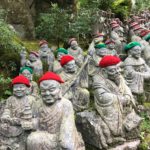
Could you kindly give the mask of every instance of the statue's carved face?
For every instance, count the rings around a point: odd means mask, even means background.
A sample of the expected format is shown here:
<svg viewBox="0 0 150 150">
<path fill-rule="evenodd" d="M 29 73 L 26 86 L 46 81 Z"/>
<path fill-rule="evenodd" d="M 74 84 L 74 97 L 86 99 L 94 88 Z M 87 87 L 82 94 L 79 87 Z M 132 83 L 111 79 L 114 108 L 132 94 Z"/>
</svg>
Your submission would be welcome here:
<svg viewBox="0 0 150 150">
<path fill-rule="evenodd" d="M 42 99 L 44 103 L 50 105 L 56 102 L 60 97 L 61 92 L 61 88 L 60 83 L 54 80 L 45 80 L 40 83 L 40 87 Z"/>
<path fill-rule="evenodd" d="M 20 98 L 25 96 L 27 94 L 28 88 L 27 90 L 28 87 L 26 85 L 22 84 L 14 84 L 13 87 L 13 95 Z"/>
<path fill-rule="evenodd" d="M 77 41 L 72 41 L 71 44 L 71 48 L 75 50 L 78 48 L 78 44 Z"/>
<path fill-rule="evenodd" d="M 75 61 L 76 60 L 73 60 L 69 62 L 63 66 L 64 70 L 66 71 L 64 72 L 72 73 L 76 72 L 77 67 Z"/>
<path fill-rule="evenodd" d="M 22 74 L 23 75 L 27 78 L 29 78 L 27 79 L 31 81 L 32 80 L 32 76 L 33 76 L 30 72 L 30 71 L 26 69 L 26 70 L 23 71 Z"/>
<path fill-rule="evenodd" d="M 108 53 L 108 49 L 107 48 L 103 48 L 99 49 L 96 48 L 96 55 L 100 56 L 101 57 L 106 56 Z"/>
<path fill-rule="evenodd" d="M 140 58 L 141 56 L 141 54 L 142 50 L 140 46 L 137 46 L 133 47 L 133 48 L 129 50 L 129 52 L 133 58 L 134 57 L 136 59 Z"/>
<path fill-rule="evenodd" d="M 50 49 L 49 49 L 47 44 L 45 44 L 41 46 L 40 49 L 40 56 L 45 57 L 47 57 L 49 53 Z"/>
<path fill-rule="evenodd" d="M 101 37 L 94 38 L 94 43 L 97 44 L 103 41 L 104 40 L 103 36 L 99 36 Z"/>
<path fill-rule="evenodd" d="M 29 56 L 29 60 L 32 62 L 36 61 L 37 59 L 37 58 L 34 54 L 30 54 Z"/>
<path fill-rule="evenodd" d="M 119 66 L 120 65 L 112 65 L 114 66 L 109 66 L 105 68 L 105 72 L 106 72 L 108 79 L 115 81 L 116 80 L 119 78 L 121 70 Z"/>
<path fill-rule="evenodd" d="M 108 48 L 110 49 L 114 49 L 115 48 L 115 44 L 114 43 L 110 43 L 109 45 L 108 43 Z"/>
</svg>

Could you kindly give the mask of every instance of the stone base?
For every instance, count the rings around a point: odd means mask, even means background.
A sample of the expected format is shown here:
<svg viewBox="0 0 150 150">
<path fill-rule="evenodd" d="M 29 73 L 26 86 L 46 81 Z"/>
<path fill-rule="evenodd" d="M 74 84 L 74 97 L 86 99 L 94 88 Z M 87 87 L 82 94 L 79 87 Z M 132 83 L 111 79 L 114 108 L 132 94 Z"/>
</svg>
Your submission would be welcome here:
<svg viewBox="0 0 150 150">
<path fill-rule="evenodd" d="M 76 120 L 78 130 L 82 133 L 82 136 L 85 142 L 86 143 L 91 146 L 90 150 L 128 150 L 136 150 L 139 144 L 140 144 L 140 140 L 134 140 L 137 139 L 137 135 L 135 139 L 134 137 L 132 138 L 132 132 L 126 133 L 128 135 L 124 135 L 124 137 L 121 136 L 117 137 L 113 137 L 110 132 L 110 134 L 106 134 L 109 133 L 106 129 L 107 128 L 103 128 L 103 121 L 96 111 L 90 111 L 92 112 L 86 111 L 82 111 L 84 112 L 77 113 Z M 138 133 L 133 130 L 135 133 L 136 134 Z M 131 138 L 128 137 L 130 137 L 131 135 Z M 129 142 L 130 141 L 132 142 Z M 113 147 L 115 148 L 112 148 Z"/>
<path fill-rule="evenodd" d="M 134 140 L 136 141 L 125 142 L 124 144 L 117 146 L 115 148 L 107 149 L 110 150 L 137 150 L 140 143 L 140 140 Z"/>
</svg>

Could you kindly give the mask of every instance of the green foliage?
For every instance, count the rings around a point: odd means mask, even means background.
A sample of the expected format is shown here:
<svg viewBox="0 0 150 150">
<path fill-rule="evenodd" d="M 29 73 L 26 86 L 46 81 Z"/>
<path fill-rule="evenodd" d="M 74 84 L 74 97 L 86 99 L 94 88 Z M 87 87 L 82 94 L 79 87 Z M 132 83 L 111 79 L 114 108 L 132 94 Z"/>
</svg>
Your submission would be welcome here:
<svg viewBox="0 0 150 150">
<path fill-rule="evenodd" d="M 3 99 L 5 99 L 12 94 L 11 90 L 9 89 L 11 89 L 10 84 L 11 84 L 11 80 L 8 76 L 6 79 L 3 75 L 0 75 L 0 100 Z"/>
<path fill-rule="evenodd" d="M 150 121 L 149 117 L 146 112 L 142 112 L 144 113 L 141 113 L 141 117 L 145 118 L 144 119 L 141 124 L 140 127 L 140 133 L 141 143 L 139 147 L 140 150 L 147 150 L 150 143 Z"/>
<path fill-rule="evenodd" d="M 22 48 L 21 42 L 20 40 L 15 33 L 10 27 L 10 26 L 6 24 L 3 20 L 0 20 L 0 55 L 1 53 L 0 58 L 1 72 L 8 75 L 9 77 L 10 75 L 12 76 L 16 75 L 16 71 L 18 67 L 19 68 L 20 61 L 19 52 Z"/>
<path fill-rule="evenodd" d="M 136 4 L 134 5 L 136 5 L 135 10 L 135 12 L 143 10 L 148 9 L 150 8 L 150 1 L 148 0 L 136 0 Z"/>
<path fill-rule="evenodd" d="M 69 10 L 63 10 L 59 8 L 56 4 L 54 5 L 53 3 L 52 7 L 48 13 L 44 13 L 40 14 L 40 15 L 37 27 L 36 28 L 36 34 L 39 39 L 43 39 L 42 38 L 49 40 L 53 40 L 57 41 L 57 45 L 59 46 L 60 42 L 64 42 L 67 39 L 71 37 L 77 37 L 77 38 L 81 37 L 85 37 L 85 35 L 90 33 L 91 31 L 91 26 L 93 22 L 94 21 L 91 19 L 95 19 L 93 12 L 96 9 L 92 9 L 80 8 L 76 15 L 72 14 Z"/>
<path fill-rule="evenodd" d="M 124 19 L 128 17 L 131 11 L 131 1 L 129 0 L 116 0 L 111 4 L 111 8 L 112 10 L 119 18 Z"/>
</svg>

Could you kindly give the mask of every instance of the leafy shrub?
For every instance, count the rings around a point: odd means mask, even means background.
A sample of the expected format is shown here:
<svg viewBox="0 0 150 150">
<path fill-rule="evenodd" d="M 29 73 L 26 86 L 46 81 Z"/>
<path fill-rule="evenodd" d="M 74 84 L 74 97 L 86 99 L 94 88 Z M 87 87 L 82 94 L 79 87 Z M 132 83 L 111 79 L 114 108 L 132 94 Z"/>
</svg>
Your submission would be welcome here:
<svg viewBox="0 0 150 150">
<path fill-rule="evenodd" d="M 11 78 L 7 77 L 6 79 L 3 75 L 0 75 L 0 100 L 3 99 L 5 99 L 12 94 L 10 85 L 11 83 Z"/>
</svg>

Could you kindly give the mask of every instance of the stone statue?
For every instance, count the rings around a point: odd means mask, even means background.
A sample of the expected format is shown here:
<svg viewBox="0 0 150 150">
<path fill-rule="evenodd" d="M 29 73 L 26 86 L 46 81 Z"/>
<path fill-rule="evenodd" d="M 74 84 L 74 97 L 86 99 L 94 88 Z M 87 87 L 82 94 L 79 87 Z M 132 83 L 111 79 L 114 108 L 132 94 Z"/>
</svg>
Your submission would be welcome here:
<svg viewBox="0 0 150 150">
<path fill-rule="evenodd" d="M 56 74 L 60 74 L 63 69 L 60 63 L 61 57 L 68 54 L 68 51 L 67 50 L 63 48 L 59 48 L 57 51 L 57 60 L 56 58 L 53 64 L 53 72 L 58 73 Z"/>
<path fill-rule="evenodd" d="M 21 66 L 24 67 L 27 60 L 26 61 L 27 53 L 25 49 L 24 49 L 20 52 L 21 62 Z"/>
<path fill-rule="evenodd" d="M 22 67 L 20 70 L 20 74 L 21 74 L 27 78 L 30 82 L 30 87 L 29 88 L 28 95 L 31 95 L 37 97 L 39 96 L 39 89 L 37 84 L 34 80 L 33 82 L 33 72 L 32 68 L 28 67 Z"/>
<path fill-rule="evenodd" d="M 109 54 L 109 50 L 107 49 L 105 44 L 102 43 L 100 44 L 95 45 L 95 51 L 93 55 L 92 56 L 89 61 L 88 72 L 90 76 L 92 76 L 96 74 L 99 70 L 99 63 L 102 58 L 103 56 L 104 58 L 104 56 Z"/>
<path fill-rule="evenodd" d="M 3 150 L 9 149 L 14 150 L 26 150 L 25 146 L 26 142 L 26 138 L 31 131 L 31 130 L 36 128 L 35 124 L 34 123 L 34 117 L 35 119 L 37 113 L 36 109 L 35 98 L 29 95 L 27 97 L 27 91 L 29 86 L 30 88 L 30 84 L 28 79 L 22 75 L 21 75 L 19 76 L 18 76 L 12 80 L 13 92 L 13 96 L 11 96 L 7 99 L 5 108 L 3 113 L 0 119 L 1 123 L 0 124 L 0 149 Z"/>
<path fill-rule="evenodd" d="M 125 51 L 127 51 L 128 55 L 124 62 L 125 76 L 127 82 L 134 96 L 137 101 L 137 103 L 142 103 L 143 100 L 140 99 L 142 99 L 141 96 L 143 96 L 144 92 L 144 80 L 149 79 L 150 77 L 150 69 L 143 59 L 142 57 L 141 59 L 141 53 L 142 51 L 140 43 L 136 42 L 132 42 L 125 46 Z"/>
<path fill-rule="evenodd" d="M 77 114 L 77 121 L 79 125 L 81 131 L 83 135 L 84 140 L 88 143 L 100 149 L 108 149 L 112 146 L 118 145 L 128 140 L 133 139 L 138 137 L 138 132 L 137 128 L 141 121 L 141 119 L 135 112 L 132 108 L 131 105 L 135 106 L 135 102 L 132 95 L 131 91 L 128 86 L 127 86 L 123 77 L 120 73 L 119 65 L 121 60 L 115 56 L 108 55 L 103 57 L 99 64 L 101 68 L 100 72 L 93 77 L 93 85 L 94 95 L 95 107 L 98 112 L 92 111 L 88 111 L 82 112 Z"/>
<path fill-rule="evenodd" d="M 104 38 L 104 34 L 102 33 L 97 33 L 93 35 L 93 39 L 90 45 L 89 44 L 88 53 L 91 57 L 94 53 L 95 51 L 95 45 L 102 43 L 103 43 Z"/>
<path fill-rule="evenodd" d="M 33 68 L 33 74 L 36 74 L 34 75 L 39 76 L 43 74 L 43 66 L 41 61 L 39 57 L 39 54 L 37 52 L 33 51 L 31 51 L 29 55 L 29 60 L 27 60 L 25 66 L 27 66 Z"/>
<path fill-rule="evenodd" d="M 43 61 L 44 71 L 50 70 L 48 71 L 52 71 L 53 65 L 53 63 L 55 59 L 54 55 L 52 51 L 48 46 L 48 42 L 45 40 L 41 40 L 39 43 L 40 48 L 39 53 L 42 63 Z"/>
<path fill-rule="evenodd" d="M 117 53 L 119 54 L 122 53 L 120 54 L 124 53 L 122 52 L 124 45 L 124 41 L 125 41 L 122 31 L 120 29 L 120 25 L 118 23 L 114 23 L 113 25 L 112 23 L 112 31 L 110 33 L 110 38 L 114 40 L 115 41 Z"/>
<path fill-rule="evenodd" d="M 39 108 L 39 122 L 38 129 L 36 132 L 32 132 L 28 137 L 27 142 L 27 150 L 80 150 L 85 150 L 84 145 L 82 138 L 77 131 L 75 124 L 75 121 L 73 108 L 71 102 L 63 97 L 62 98 L 61 89 L 61 85 L 64 81 L 56 74 L 52 72 L 47 72 L 39 80 L 42 99 L 42 102 L 40 107 Z"/>
<path fill-rule="evenodd" d="M 105 43 L 109 51 L 108 53 L 111 55 L 117 56 L 118 55 L 116 50 L 114 49 L 116 49 L 115 45 L 115 41 L 112 39 L 108 39 L 108 41 L 107 39 Z"/>
<path fill-rule="evenodd" d="M 76 75 L 80 69 L 78 69 L 77 65 L 76 65 L 74 57 L 73 57 L 69 55 L 66 55 L 62 57 L 60 62 L 63 68 L 63 70 L 60 74 L 61 77 L 65 82 L 63 86 L 64 91 L 70 86 L 70 89 L 66 92 L 64 97 L 65 97 L 71 101 L 73 105 L 75 111 L 80 111 L 88 108 L 89 106 L 89 91 L 87 90 L 88 86 L 88 78 L 84 75 L 89 75 L 85 73 L 82 73 L 82 71 L 85 71 L 83 67 L 83 69 L 78 77 L 76 77 Z M 72 84 L 74 85 L 70 85 L 70 84 L 72 80 L 73 80 L 76 79 L 75 83 Z"/>
<path fill-rule="evenodd" d="M 68 43 L 70 47 L 68 49 L 68 54 L 74 57 L 75 59 L 76 64 L 80 67 L 82 64 L 84 60 L 83 51 L 79 46 L 76 39 L 75 38 L 71 38 Z"/>
</svg>

